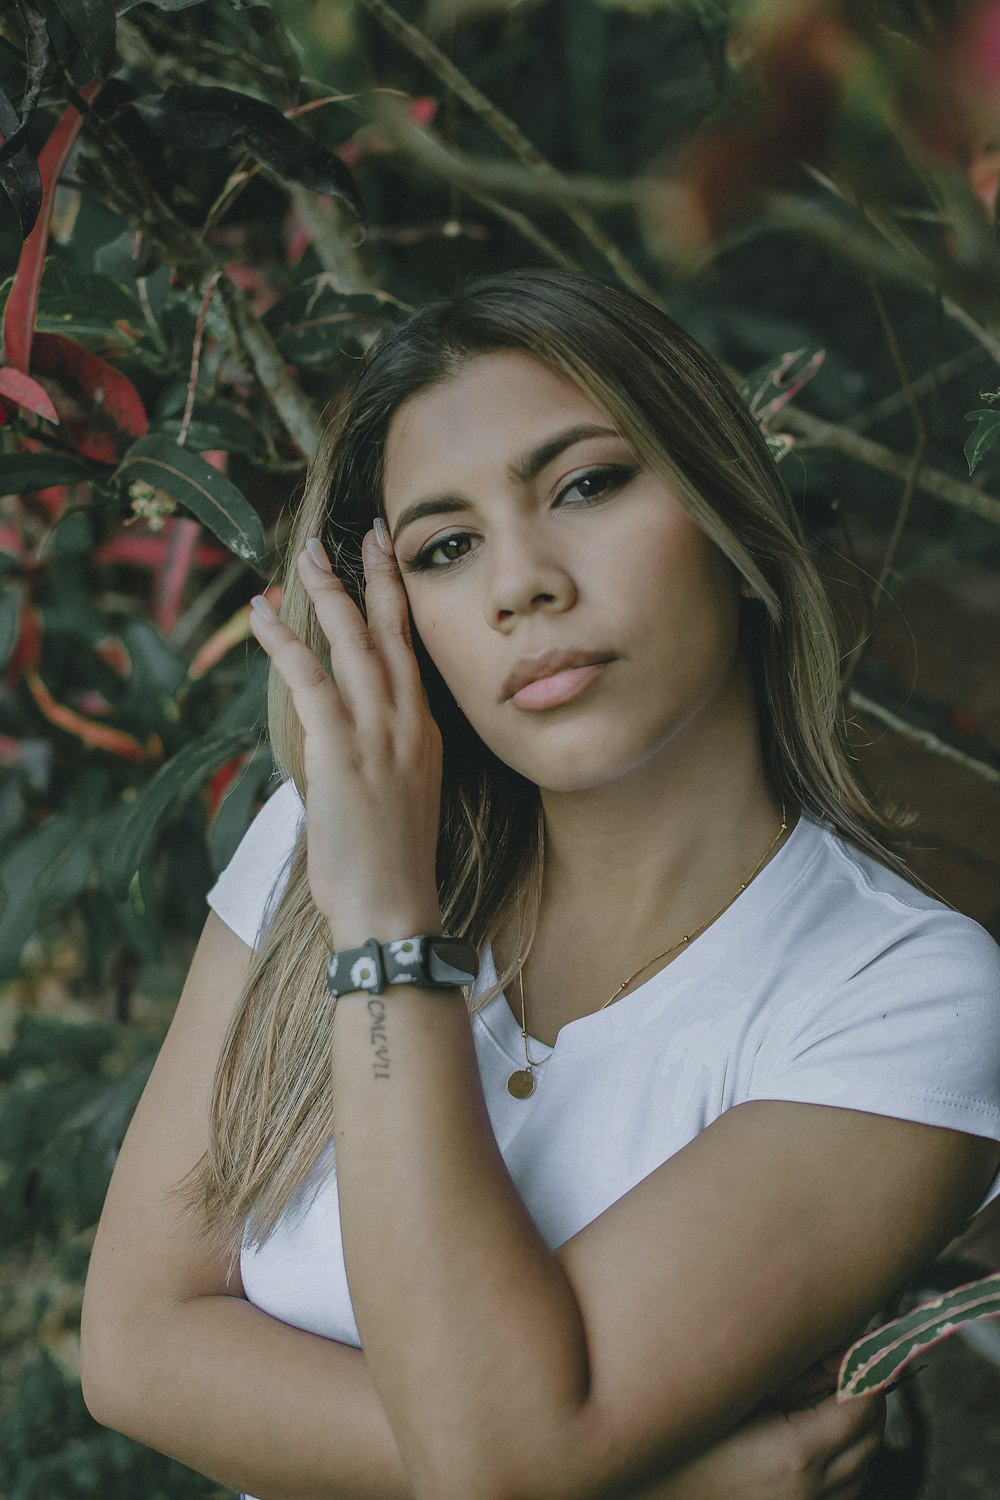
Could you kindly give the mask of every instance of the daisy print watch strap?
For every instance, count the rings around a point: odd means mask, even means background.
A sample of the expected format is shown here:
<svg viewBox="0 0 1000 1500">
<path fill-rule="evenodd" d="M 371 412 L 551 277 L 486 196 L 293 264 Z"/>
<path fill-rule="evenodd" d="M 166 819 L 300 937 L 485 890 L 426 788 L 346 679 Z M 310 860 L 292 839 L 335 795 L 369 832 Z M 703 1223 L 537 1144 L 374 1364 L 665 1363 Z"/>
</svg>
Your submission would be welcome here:
<svg viewBox="0 0 1000 1500">
<path fill-rule="evenodd" d="M 332 953 L 327 962 L 327 981 L 331 996 L 360 991 L 379 993 L 392 984 L 414 984 L 429 988 L 447 988 L 473 983 L 478 973 L 479 962 L 476 950 L 469 942 L 444 934 L 422 934 L 381 944 L 372 937 L 359 947 Z"/>
</svg>

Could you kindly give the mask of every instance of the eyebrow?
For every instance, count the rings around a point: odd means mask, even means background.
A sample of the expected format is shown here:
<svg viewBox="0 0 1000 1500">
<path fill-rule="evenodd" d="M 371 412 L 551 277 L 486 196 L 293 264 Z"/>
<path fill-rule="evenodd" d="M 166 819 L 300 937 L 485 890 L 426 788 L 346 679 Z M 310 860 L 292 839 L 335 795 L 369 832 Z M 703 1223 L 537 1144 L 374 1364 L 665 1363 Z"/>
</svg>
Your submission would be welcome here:
<svg viewBox="0 0 1000 1500">
<path fill-rule="evenodd" d="M 552 436 L 509 466 L 506 474 L 514 484 L 526 485 L 565 450 L 584 440 L 599 436 L 620 437 L 615 429 L 589 424 L 577 424 Z M 469 509 L 469 500 L 457 494 L 443 494 L 418 501 L 403 510 L 392 536 L 393 543 L 408 524 L 427 516 L 457 512 Z"/>
</svg>

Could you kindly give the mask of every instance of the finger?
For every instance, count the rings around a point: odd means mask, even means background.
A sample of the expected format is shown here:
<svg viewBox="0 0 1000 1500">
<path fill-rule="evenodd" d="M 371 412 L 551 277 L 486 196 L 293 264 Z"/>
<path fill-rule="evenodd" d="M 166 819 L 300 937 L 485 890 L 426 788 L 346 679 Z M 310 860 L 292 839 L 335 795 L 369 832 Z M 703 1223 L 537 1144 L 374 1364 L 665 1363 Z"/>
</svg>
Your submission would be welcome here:
<svg viewBox="0 0 1000 1500">
<path fill-rule="evenodd" d="M 862 1480 L 879 1452 L 883 1440 L 886 1418 L 886 1404 L 883 1398 L 875 1397 L 866 1402 L 871 1410 L 858 1414 L 857 1424 L 845 1444 L 832 1448 L 826 1464 L 826 1478 L 831 1487 Z"/>
<path fill-rule="evenodd" d="M 387 552 L 379 543 L 374 529 L 365 534 L 362 545 L 366 584 L 365 599 L 368 628 L 381 651 L 394 701 L 402 707 L 423 701 L 423 685 L 412 641 L 408 601 L 387 528 L 382 526 Z"/>
<path fill-rule="evenodd" d="M 795 1430 L 798 1442 L 811 1467 L 823 1471 L 837 1456 L 851 1447 L 864 1436 L 878 1419 L 878 1398 L 867 1397 L 839 1403 L 834 1395 L 814 1405 L 787 1413 L 787 1418 Z"/>
<path fill-rule="evenodd" d="M 250 622 L 255 636 L 291 692 L 295 709 L 306 736 L 327 736 L 332 739 L 342 736 L 345 723 L 345 710 L 338 689 L 310 649 L 278 617 L 270 603 L 259 594 L 251 600 Z"/>
<path fill-rule="evenodd" d="M 387 682 L 376 643 L 362 615 L 341 581 L 333 571 L 324 548 L 317 538 L 310 538 L 297 559 L 297 569 L 315 610 L 317 620 L 330 646 L 331 674 L 356 724 L 372 718 L 385 703 Z"/>
<path fill-rule="evenodd" d="M 823 1500 L 834 1500 L 838 1497 L 861 1490 L 869 1477 L 882 1445 L 882 1434 L 876 1428 L 861 1437 L 853 1446 L 837 1456 L 824 1475 L 825 1485 L 821 1492 Z"/>
</svg>

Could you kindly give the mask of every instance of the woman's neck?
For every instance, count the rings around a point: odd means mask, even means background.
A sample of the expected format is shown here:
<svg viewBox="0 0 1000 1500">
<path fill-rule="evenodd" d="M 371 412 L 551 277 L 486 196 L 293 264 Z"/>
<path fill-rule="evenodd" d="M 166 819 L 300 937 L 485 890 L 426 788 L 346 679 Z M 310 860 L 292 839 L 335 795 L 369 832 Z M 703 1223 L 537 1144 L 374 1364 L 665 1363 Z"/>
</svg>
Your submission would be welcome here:
<svg viewBox="0 0 1000 1500">
<path fill-rule="evenodd" d="M 781 825 L 781 805 L 765 775 L 752 700 L 749 693 L 681 733 L 628 773 L 597 786 L 571 791 L 540 791 L 546 831 L 540 927 L 569 924 L 570 929 L 606 934 L 631 952 L 641 952 L 698 927 L 731 898 L 768 849 Z M 789 825 L 798 809 L 787 808 Z M 772 859 L 780 843 L 768 852 Z"/>
</svg>

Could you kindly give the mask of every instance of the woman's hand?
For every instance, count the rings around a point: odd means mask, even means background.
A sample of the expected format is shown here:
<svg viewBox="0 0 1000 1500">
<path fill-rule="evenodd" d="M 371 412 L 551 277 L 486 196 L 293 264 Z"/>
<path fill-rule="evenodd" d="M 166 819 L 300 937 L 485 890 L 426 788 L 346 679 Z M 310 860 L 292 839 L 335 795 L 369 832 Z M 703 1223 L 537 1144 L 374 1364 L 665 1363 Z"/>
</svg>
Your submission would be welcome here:
<svg viewBox="0 0 1000 1500">
<path fill-rule="evenodd" d="M 831 1395 L 814 1406 L 792 1411 L 760 1410 L 745 1419 L 709 1449 L 668 1478 L 631 1494 L 628 1500 L 860 1500 L 871 1465 L 880 1449 L 886 1418 L 886 1399 L 880 1395 L 839 1402 Z"/>
<path fill-rule="evenodd" d="M 333 571 L 322 545 L 313 538 L 298 558 L 298 570 L 330 647 L 332 676 L 259 595 L 253 602 L 251 621 L 255 635 L 290 690 L 304 733 L 309 881 L 314 900 L 329 922 L 335 947 L 353 947 L 373 936 L 384 942 L 409 936 L 419 930 L 436 930 L 440 922 L 435 865 L 441 791 L 442 746 L 440 732 L 430 712 L 410 634 L 407 601 L 394 556 L 383 551 L 370 530 L 361 544 L 366 580 L 366 621 Z"/>
</svg>

